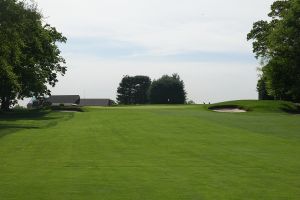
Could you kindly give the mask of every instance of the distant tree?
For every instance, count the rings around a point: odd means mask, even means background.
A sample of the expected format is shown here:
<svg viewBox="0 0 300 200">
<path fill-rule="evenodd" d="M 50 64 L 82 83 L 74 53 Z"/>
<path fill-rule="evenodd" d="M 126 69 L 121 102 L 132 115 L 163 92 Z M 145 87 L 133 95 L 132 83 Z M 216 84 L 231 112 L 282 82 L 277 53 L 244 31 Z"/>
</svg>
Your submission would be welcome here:
<svg viewBox="0 0 300 200">
<path fill-rule="evenodd" d="M 117 90 L 117 100 L 119 104 L 126 104 L 124 105 L 133 104 L 145 104 L 149 102 L 148 99 L 148 91 L 151 84 L 151 80 L 149 77 L 145 76 L 128 76 L 128 75 L 123 77 L 122 81 L 121 81 Z"/>
<path fill-rule="evenodd" d="M 276 99 L 300 101 L 300 19 L 300 0 L 280 0 L 273 3 L 271 7 L 271 12 L 269 13 L 270 21 L 259 21 L 253 24 L 253 28 L 248 35 L 248 40 L 253 40 L 253 51 L 256 55 L 256 58 L 259 58 L 263 60 L 262 73 L 264 80 L 265 88 L 268 94 L 272 96 Z"/>
<path fill-rule="evenodd" d="M 163 76 L 159 79 L 152 82 L 149 92 L 150 102 L 153 104 L 184 104 L 186 101 L 186 93 L 184 87 L 184 83 L 180 78 L 178 74 L 174 74 L 171 76 L 165 75 Z"/>
<path fill-rule="evenodd" d="M 187 99 L 186 104 L 191 105 L 193 105 L 197 103 L 192 100 L 188 100 Z"/>
<path fill-rule="evenodd" d="M 128 104 L 132 104 L 133 100 L 132 96 L 133 91 L 132 88 L 133 82 L 132 84 L 132 79 L 131 77 L 126 75 L 122 79 L 117 90 L 117 100 L 119 104 L 123 104 L 127 105 Z"/>
<path fill-rule="evenodd" d="M 65 61 L 60 55 L 60 51 L 56 43 L 59 42 L 66 42 L 66 38 L 53 27 L 47 24 L 44 24 L 42 15 L 37 9 L 36 4 L 26 4 L 25 1 L 9 0 L 1 0 L 0 3 L 0 85 L 0 96 L 1 110 L 8 110 L 11 105 L 17 102 L 17 99 L 22 99 L 26 97 L 38 96 L 43 96 L 51 93 L 47 86 L 55 86 L 57 79 L 57 74 L 65 75 L 66 67 L 64 66 Z"/>
</svg>

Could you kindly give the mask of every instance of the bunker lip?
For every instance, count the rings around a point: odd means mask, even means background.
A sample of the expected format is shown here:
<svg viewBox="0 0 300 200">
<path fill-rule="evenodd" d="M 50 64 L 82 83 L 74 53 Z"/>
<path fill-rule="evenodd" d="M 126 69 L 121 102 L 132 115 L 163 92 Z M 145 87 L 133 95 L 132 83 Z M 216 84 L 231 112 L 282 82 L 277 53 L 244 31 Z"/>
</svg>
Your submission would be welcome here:
<svg viewBox="0 0 300 200">
<path fill-rule="evenodd" d="M 244 113 L 248 111 L 242 109 L 236 108 L 216 108 L 215 109 L 211 109 L 211 110 L 216 112 L 231 113 Z"/>
<path fill-rule="evenodd" d="M 220 105 L 216 106 L 213 106 L 208 109 L 211 110 L 215 112 L 231 113 L 243 113 L 248 112 L 248 110 L 243 108 L 236 105 Z"/>
<path fill-rule="evenodd" d="M 70 113 L 77 113 L 81 111 L 69 110 L 54 110 L 57 112 Z"/>
</svg>

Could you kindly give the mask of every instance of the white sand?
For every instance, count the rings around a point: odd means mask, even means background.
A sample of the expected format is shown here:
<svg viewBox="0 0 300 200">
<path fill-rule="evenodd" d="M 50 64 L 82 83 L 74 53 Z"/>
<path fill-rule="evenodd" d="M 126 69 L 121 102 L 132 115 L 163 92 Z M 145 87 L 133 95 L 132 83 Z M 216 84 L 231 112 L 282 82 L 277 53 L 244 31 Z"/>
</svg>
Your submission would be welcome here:
<svg viewBox="0 0 300 200">
<path fill-rule="evenodd" d="M 58 112 L 71 113 L 75 113 L 80 111 L 74 111 L 62 110 L 58 110 L 60 111 L 56 111 Z"/>
<path fill-rule="evenodd" d="M 221 108 L 219 109 L 214 109 L 212 110 L 216 112 L 231 113 L 243 113 L 248 111 L 236 108 Z"/>
</svg>

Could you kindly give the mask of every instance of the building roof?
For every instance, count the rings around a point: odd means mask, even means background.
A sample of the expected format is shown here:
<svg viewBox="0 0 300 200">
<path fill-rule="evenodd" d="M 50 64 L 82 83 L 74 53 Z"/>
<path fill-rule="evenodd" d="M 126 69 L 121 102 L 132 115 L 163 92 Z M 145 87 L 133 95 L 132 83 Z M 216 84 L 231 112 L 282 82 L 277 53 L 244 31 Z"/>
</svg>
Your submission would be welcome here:
<svg viewBox="0 0 300 200">
<path fill-rule="evenodd" d="M 65 103 L 72 104 L 79 104 L 80 102 L 80 96 L 78 95 L 54 95 L 50 96 L 47 100 L 47 101 L 52 103 L 67 104 Z"/>
<path fill-rule="evenodd" d="M 81 99 L 80 102 L 80 106 L 110 106 L 112 101 L 109 99 Z"/>
</svg>

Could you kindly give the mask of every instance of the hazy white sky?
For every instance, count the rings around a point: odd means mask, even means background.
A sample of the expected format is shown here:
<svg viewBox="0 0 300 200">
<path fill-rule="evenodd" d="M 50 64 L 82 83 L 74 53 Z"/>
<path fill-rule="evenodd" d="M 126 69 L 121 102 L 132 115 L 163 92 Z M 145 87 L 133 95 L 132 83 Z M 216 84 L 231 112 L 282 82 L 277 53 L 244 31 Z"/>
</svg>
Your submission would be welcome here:
<svg viewBox="0 0 300 200">
<path fill-rule="evenodd" d="M 256 87 L 258 62 L 254 58 L 251 49 L 251 43 L 246 41 L 246 36 L 255 21 L 262 19 L 266 19 L 272 0 L 150 0 L 36 0 L 45 17 L 45 21 L 55 27 L 68 38 L 68 43 L 61 46 L 62 52 L 67 61 L 68 71 L 53 90 L 53 94 L 77 94 L 87 98 L 108 98 L 115 99 L 118 85 L 123 75 L 148 75 L 153 79 L 165 74 L 178 73 L 185 82 L 189 98 L 199 103 L 208 101 L 213 102 L 236 99 L 257 99 Z"/>
</svg>

